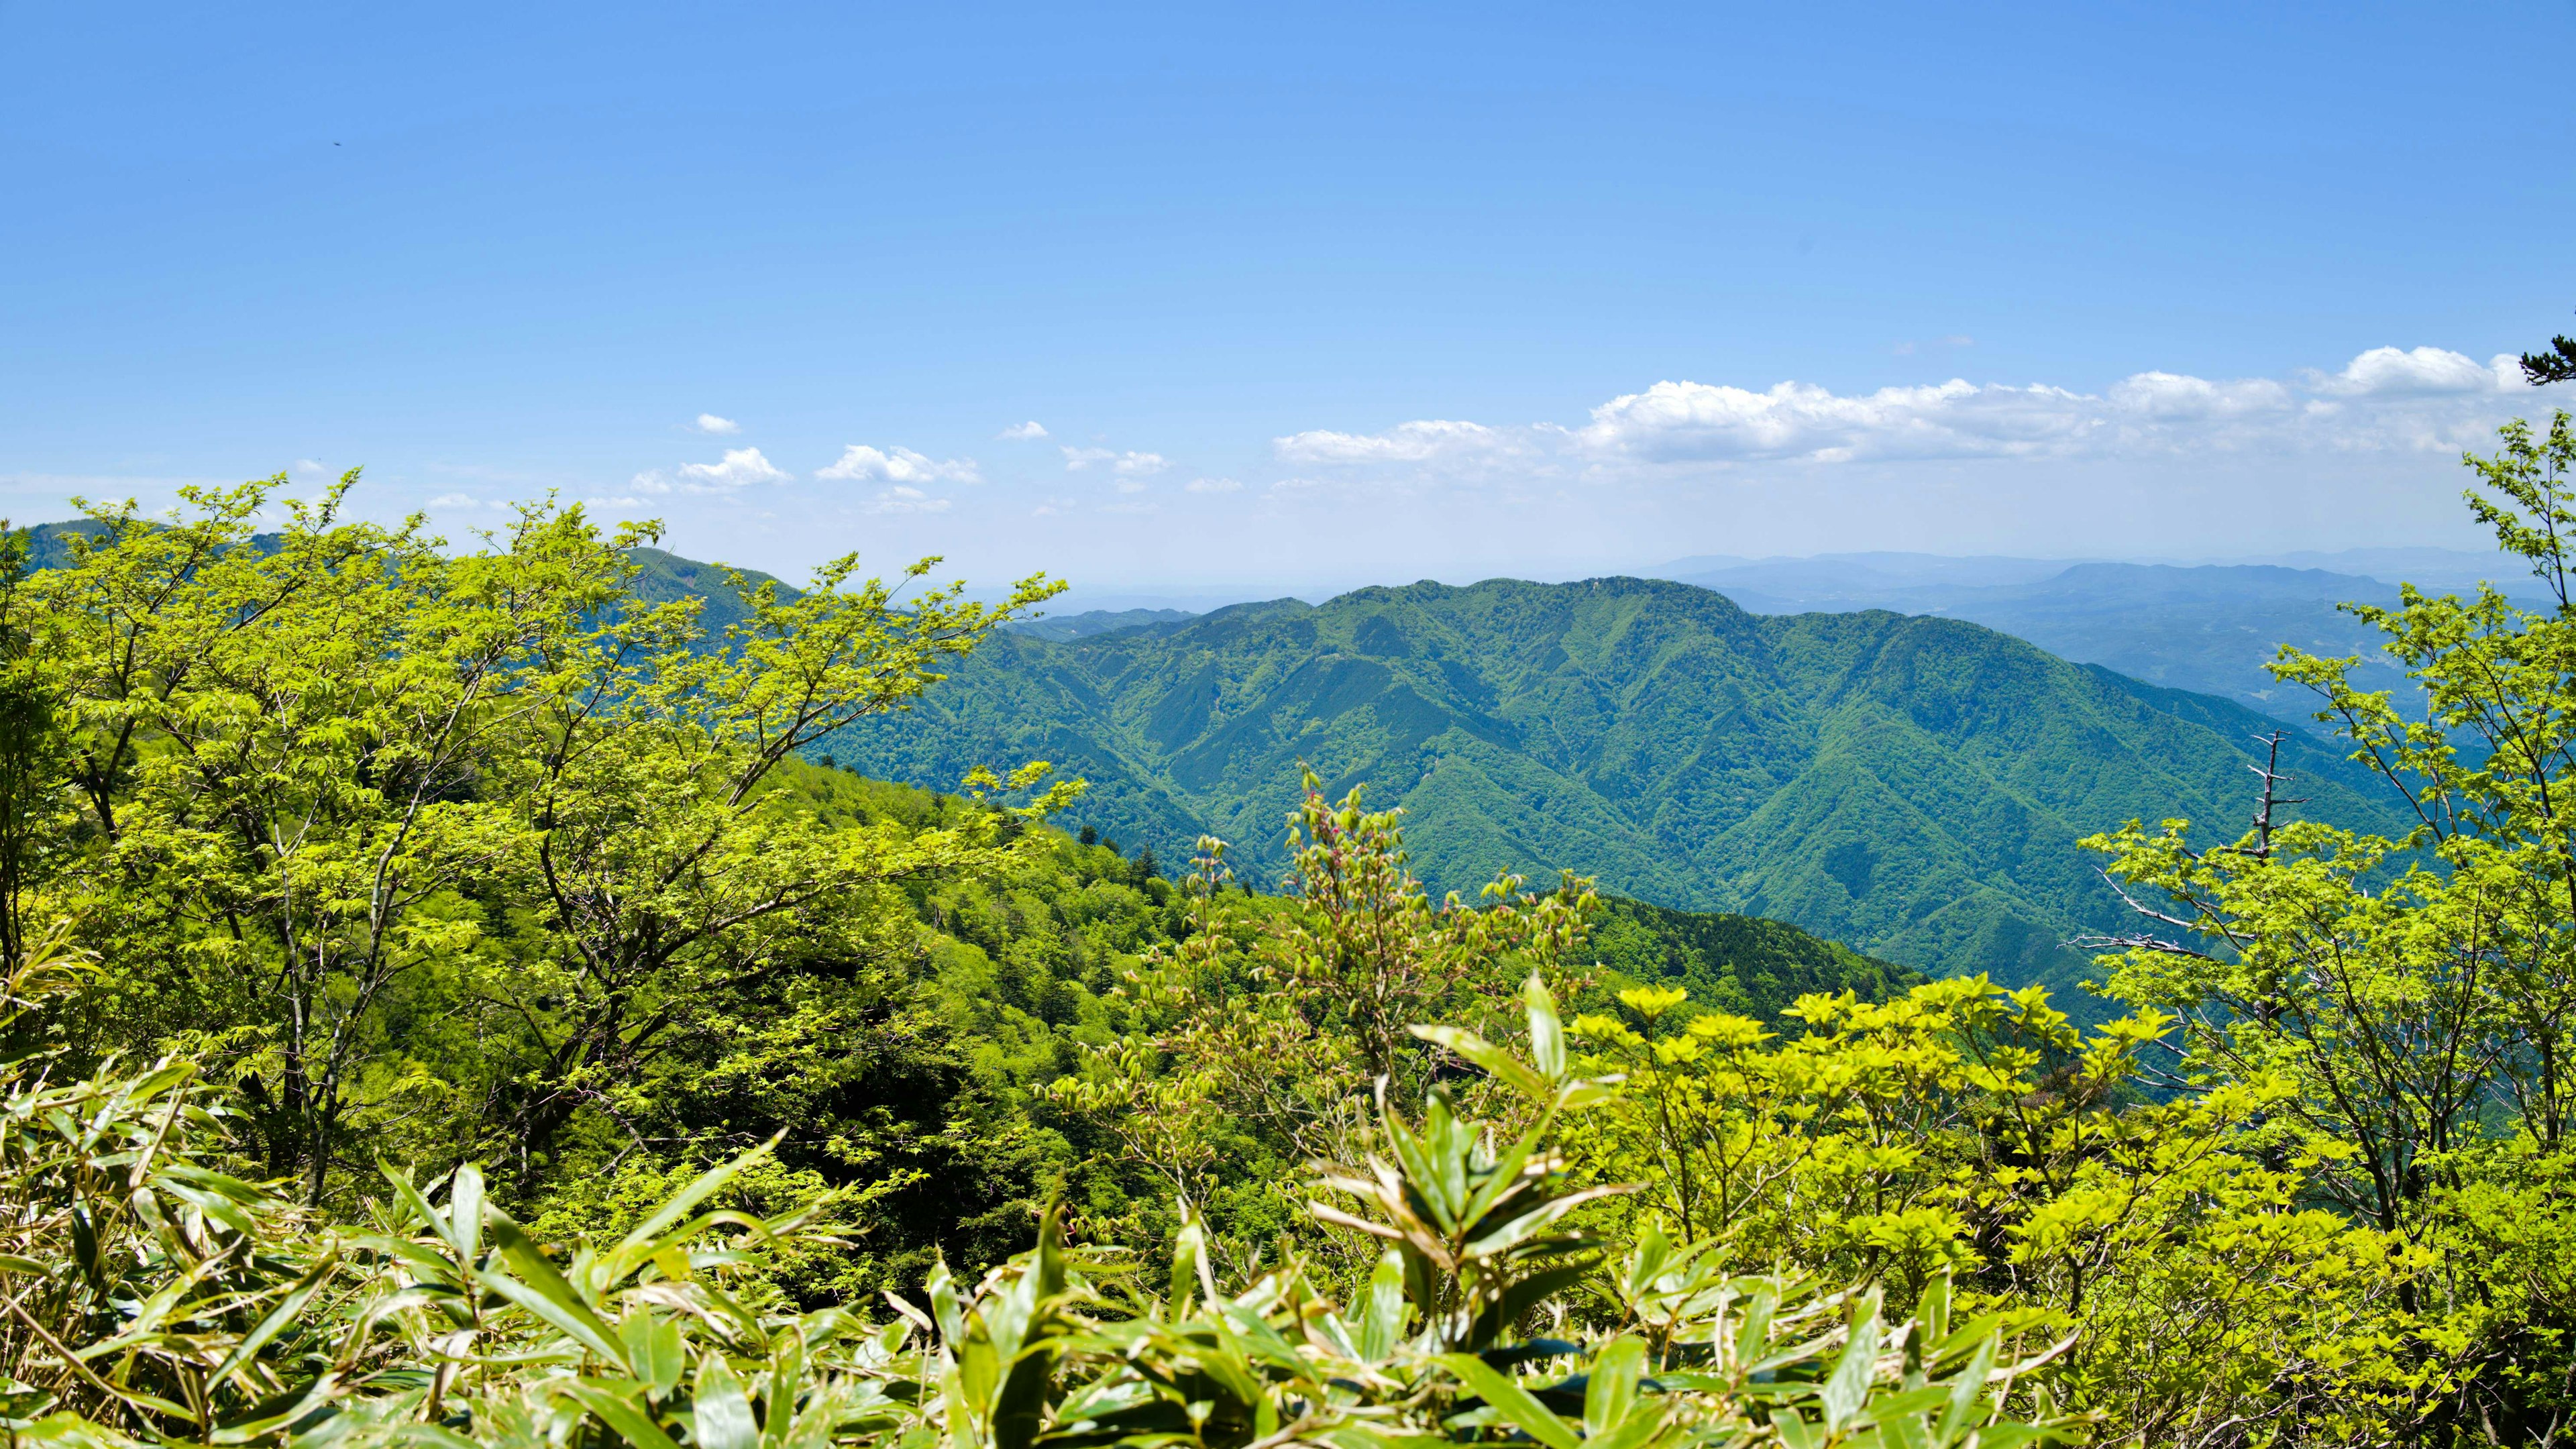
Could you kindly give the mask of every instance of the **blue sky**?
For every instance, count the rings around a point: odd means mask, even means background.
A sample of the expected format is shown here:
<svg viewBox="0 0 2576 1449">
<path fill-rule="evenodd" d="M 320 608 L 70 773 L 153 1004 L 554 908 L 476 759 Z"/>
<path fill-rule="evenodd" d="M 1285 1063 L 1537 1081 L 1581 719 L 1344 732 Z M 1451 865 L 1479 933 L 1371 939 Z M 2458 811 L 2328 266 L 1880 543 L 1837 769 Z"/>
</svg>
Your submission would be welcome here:
<svg viewBox="0 0 2576 1449">
<path fill-rule="evenodd" d="M 543 490 L 670 522 L 674 549 L 788 571 L 849 548 L 884 566 L 935 550 L 978 578 L 1044 567 L 1096 588 L 1245 589 L 1639 568 L 1676 555 L 1888 548 L 2125 556 L 2233 556 L 2309 547 L 2475 541 L 2458 516 L 2458 447 L 2539 398 L 2491 362 L 2576 324 L 2565 68 L 2576 11 L 2558 6 L 996 7 L 109 7 L 5 4 L 0 24 L 0 508 L 23 520 L 63 515 L 68 492 L 166 501 L 178 482 L 368 466 L 370 512 L 426 508 L 454 535 Z"/>
</svg>

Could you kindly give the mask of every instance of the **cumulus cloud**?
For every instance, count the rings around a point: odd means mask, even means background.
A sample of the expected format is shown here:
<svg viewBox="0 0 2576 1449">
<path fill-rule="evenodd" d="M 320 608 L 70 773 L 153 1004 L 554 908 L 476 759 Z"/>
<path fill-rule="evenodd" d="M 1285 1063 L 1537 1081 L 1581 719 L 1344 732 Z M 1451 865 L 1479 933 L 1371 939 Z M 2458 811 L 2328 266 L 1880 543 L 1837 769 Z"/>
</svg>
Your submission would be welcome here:
<svg viewBox="0 0 2576 1449">
<path fill-rule="evenodd" d="M 1202 477 L 1191 480 L 1184 485 L 1185 491 L 1195 493 L 1227 493 L 1239 491 L 1245 486 L 1231 477 Z"/>
<path fill-rule="evenodd" d="M 756 447 L 726 450 L 720 462 L 713 464 L 685 464 L 679 470 L 682 477 L 701 484 L 723 488 L 738 488 L 755 483 L 785 481 L 790 475 L 772 465 Z"/>
<path fill-rule="evenodd" d="M 458 493 L 448 493 L 430 499 L 425 506 L 432 509 L 468 509 L 481 507 L 480 501 L 470 496 Z"/>
<path fill-rule="evenodd" d="M 1050 436 L 1048 430 L 1037 421 L 1032 420 L 1008 426 L 997 434 L 998 438 L 1006 440 L 1043 440 Z"/>
<path fill-rule="evenodd" d="M 1104 448 L 1079 448 L 1068 446 L 1061 448 L 1068 471 L 1080 471 L 1106 463 L 1114 473 L 1124 476 L 1149 476 L 1169 468 L 1169 461 L 1157 453 L 1134 451 L 1120 451 Z"/>
<path fill-rule="evenodd" d="M 2484 364 L 2441 348 L 2365 351 L 2337 372 L 2310 371 L 2288 378 L 2211 379 L 2164 371 L 2141 371 L 2095 393 L 2042 384 L 1943 382 L 1848 394 L 1789 380 L 1760 389 L 1670 379 L 1602 403 L 1582 425 L 1497 426 L 1442 420 L 1409 421 L 1377 434 L 1311 430 L 1273 440 L 1282 461 L 1341 470 L 1394 468 L 1432 477 L 1503 469 L 1600 477 L 1620 471 L 1787 461 L 1821 464 L 1987 459 L 2100 459 L 2296 450 L 2454 451 L 2481 442 L 2523 389 L 2510 356 Z"/>
<path fill-rule="evenodd" d="M 732 435 L 741 432 L 740 422 L 709 413 L 702 413 L 695 418 L 694 427 L 697 432 L 714 435 Z"/>
<path fill-rule="evenodd" d="M 2483 366 L 2463 354 L 2433 347 L 2420 347 L 2410 350 L 2382 347 L 2363 352 L 2339 372 L 2316 380 L 2317 390 L 2338 395 L 2426 395 L 2513 392 L 2525 386 L 2515 356 L 2499 355 Z"/>
<path fill-rule="evenodd" d="M 756 483 L 788 481 L 792 475 L 773 466 L 756 447 L 726 450 L 719 462 L 684 464 L 677 469 L 676 479 L 657 470 L 636 474 L 630 485 L 640 493 L 659 495 L 674 493 L 729 494 Z"/>
<path fill-rule="evenodd" d="M 901 445 L 882 449 L 866 445 L 847 445 L 839 461 L 816 472 L 816 478 L 846 481 L 876 481 L 908 486 L 938 482 L 973 483 L 981 481 L 976 464 L 970 459 L 935 460 Z"/>
<path fill-rule="evenodd" d="M 316 478 L 325 476 L 328 471 L 324 464 L 316 460 L 298 458 L 291 464 L 293 473 L 301 477 Z"/>
</svg>

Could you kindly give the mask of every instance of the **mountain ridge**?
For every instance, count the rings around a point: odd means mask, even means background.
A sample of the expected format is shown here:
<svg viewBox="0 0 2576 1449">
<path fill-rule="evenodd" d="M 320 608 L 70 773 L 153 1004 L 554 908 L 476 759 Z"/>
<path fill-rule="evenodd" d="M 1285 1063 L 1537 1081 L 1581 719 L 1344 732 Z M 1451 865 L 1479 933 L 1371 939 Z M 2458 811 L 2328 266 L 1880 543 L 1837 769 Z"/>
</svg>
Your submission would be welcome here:
<svg viewBox="0 0 2576 1449">
<path fill-rule="evenodd" d="M 2175 700 L 2158 686 L 2070 663 L 1977 624 L 1876 611 L 1764 617 L 1694 585 L 1614 576 L 1571 583 L 1371 586 L 1313 605 L 1291 600 L 1235 607 L 1185 623 L 1056 642 L 1007 635 L 991 642 L 909 716 L 870 722 L 835 739 L 832 750 L 874 775 L 951 784 L 971 764 L 1044 757 L 1094 782 L 1076 817 L 1173 858 L 1201 828 L 1236 841 L 1236 858 L 1253 870 L 1285 864 L 1275 837 L 1303 765 L 1335 792 L 1364 781 L 1376 803 L 1405 805 L 1418 870 L 1438 888 L 1471 890 L 1498 869 L 1581 871 L 1615 892 L 1669 907 L 1772 916 L 1909 967 L 2071 983 L 2084 964 L 2057 944 L 2070 934 L 2116 923 L 2118 905 L 2071 842 L 2131 818 L 2240 816 L 2250 750 L 2274 722 L 2214 696 Z M 2283 746 L 2324 811 L 2375 820 L 2358 771 L 2310 739 Z"/>
</svg>

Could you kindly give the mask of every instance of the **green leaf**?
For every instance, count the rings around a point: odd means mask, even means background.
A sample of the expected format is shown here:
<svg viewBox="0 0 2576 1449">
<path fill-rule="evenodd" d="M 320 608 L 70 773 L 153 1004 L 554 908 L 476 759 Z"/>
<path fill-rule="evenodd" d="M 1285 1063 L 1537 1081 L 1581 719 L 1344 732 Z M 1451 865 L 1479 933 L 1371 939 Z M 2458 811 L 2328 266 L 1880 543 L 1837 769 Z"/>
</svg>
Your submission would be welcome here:
<svg viewBox="0 0 2576 1449">
<path fill-rule="evenodd" d="M 1167 1316 L 1175 1321 L 1189 1316 L 1200 1281 L 1212 1276 L 1206 1260 L 1205 1234 L 1195 1217 L 1188 1217 L 1176 1235 L 1169 1279 L 1169 1291 L 1166 1303 Z"/>
<path fill-rule="evenodd" d="M 1737 1365 L 1747 1368 L 1763 1358 L 1778 1300 L 1777 1290 L 1766 1284 L 1755 1288 L 1745 1301 L 1734 1345 L 1734 1358 Z"/>
<path fill-rule="evenodd" d="M 1386 1360 L 1402 1340 L 1409 1304 L 1405 1292 L 1403 1255 L 1391 1249 L 1382 1255 L 1369 1281 L 1366 1311 L 1361 1323 L 1358 1347 L 1361 1358 L 1374 1364 Z"/>
<path fill-rule="evenodd" d="M 1585 1433 L 1589 1437 L 1600 1437 L 1626 1418 L 1635 1404 L 1645 1356 L 1645 1344 L 1634 1336 L 1621 1335 L 1600 1349 L 1593 1360 L 1585 1393 L 1584 1410 Z"/>
<path fill-rule="evenodd" d="M 758 1449 L 759 1431 L 741 1381 L 720 1354 L 711 1353 L 701 1358 L 694 1387 L 694 1442 L 697 1449 Z"/>
<path fill-rule="evenodd" d="M 10 1431 L 10 1438 L 19 1442 L 61 1446 L 65 1449 L 132 1449 L 139 1442 L 120 1433 L 103 1427 L 75 1413 L 65 1411 L 46 1416 L 20 1428 Z"/>
<path fill-rule="evenodd" d="M 621 1281 L 654 1256 L 665 1244 L 657 1240 L 660 1235 L 751 1164 L 769 1155 L 778 1139 L 768 1142 L 700 1175 L 639 1224 L 600 1262 L 609 1286 Z"/>
<path fill-rule="evenodd" d="M 647 1310 L 637 1310 L 619 1325 L 619 1336 L 632 1372 L 656 1395 L 668 1394 L 678 1383 L 686 1368 L 681 1332 L 675 1323 L 659 1318 Z"/>
<path fill-rule="evenodd" d="M 480 1256 L 483 1212 L 485 1198 L 483 1178 L 477 1166 L 469 1162 L 459 1166 L 451 1177 L 449 1194 L 450 1218 L 455 1235 L 453 1241 L 465 1261 L 471 1263 Z"/>
<path fill-rule="evenodd" d="M 1947 1271 L 1934 1274 L 1926 1284 L 1914 1315 L 1921 1326 L 1913 1340 L 1918 1344 L 1937 1343 L 1947 1335 L 1952 1293 L 1952 1276 Z"/>
<path fill-rule="evenodd" d="M 432 1234 L 464 1257 L 470 1259 L 460 1236 L 454 1229 L 447 1215 L 432 1205 L 410 1180 L 408 1173 L 379 1158 L 376 1163 L 379 1173 L 393 1188 L 397 1198 L 418 1222 L 427 1227 Z"/>
<path fill-rule="evenodd" d="M 1856 1417 L 1868 1398 L 1883 1333 L 1877 1310 L 1877 1296 L 1873 1292 L 1862 1321 L 1855 1325 L 1845 1349 L 1820 1393 L 1828 1431 L 1837 1434 Z"/>
<path fill-rule="evenodd" d="M 1565 1039 L 1555 1000 L 1539 972 L 1533 969 L 1524 989 L 1531 1043 L 1531 1063 L 1552 1083 L 1566 1075 Z"/>
<path fill-rule="evenodd" d="M 1638 1403 L 1616 1424 L 1603 1433 L 1587 1438 L 1586 1449 L 1639 1449 L 1655 1440 L 1666 1429 L 1667 1405 L 1661 1402 L 1647 1401 Z"/>
<path fill-rule="evenodd" d="M 679 1449 L 676 1444 L 654 1419 L 641 1401 L 644 1387 L 632 1380 L 599 1380 L 576 1379 L 562 1383 L 561 1392 L 574 1399 L 636 1449 Z"/>
<path fill-rule="evenodd" d="M 1552 1449 L 1580 1449 L 1581 1439 L 1574 1429 L 1541 1403 L 1514 1379 L 1492 1368 L 1471 1354 L 1444 1354 L 1437 1360 L 1493 1409 L 1498 1418 Z"/>
<path fill-rule="evenodd" d="M 1770 1421 L 1771 1426 L 1786 1449 L 1819 1449 L 1829 1438 L 1792 1407 L 1775 1411 Z"/>
<path fill-rule="evenodd" d="M 605 1322 L 583 1301 L 570 1284 L 516 1224 L 503 1219 L 494 1223 L 494 1236 L 503 1258 L 518 1273 L 516 1277 L 482 1268 L 472 1271 L 475 1281 L 563 1331 L 599 1357 L 622 1368 L 632 1368 L 625 1361 L 624 1349 Z"/>
<path fill-rule="evenodd" d="M 1974 1425 L 1974 1420 L 1980 1416 L 1981 1395 L 1990 1376 L 1999 1346 L 1999 1338 L 1990 1336 L 1979 1345 L 1967 1366 L 1956 1375 L 1951 1384 L 1948 1403 L 1941 1424 L 1941 1437 L 1944 1443 L 1952 1442 Z"/>
<path fill-rule="evenodd" d="M 1503 1048 L 1488 1042 L 1474 1032 L 1448 1026 L 1414 1026 L 1409 1030 L 1417 1037 L 1447 1048 L 1509 1085 L 1529 1100 L 1548 1101 L 1553 1090 L 1550 1082 Z"/>
</svg>

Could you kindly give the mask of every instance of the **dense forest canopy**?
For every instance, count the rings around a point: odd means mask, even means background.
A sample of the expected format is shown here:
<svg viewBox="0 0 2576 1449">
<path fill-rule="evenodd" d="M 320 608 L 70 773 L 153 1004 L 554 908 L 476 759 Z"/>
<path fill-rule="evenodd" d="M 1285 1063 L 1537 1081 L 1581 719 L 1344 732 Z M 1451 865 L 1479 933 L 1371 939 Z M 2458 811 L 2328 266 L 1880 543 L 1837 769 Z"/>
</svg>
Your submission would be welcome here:
<svg viewBox="0 0 2576 1449">
<path fill-rule="evenodd" d="M 2247 772 L 2281 724 L 2237 705 L 2067 663 L 2015 639 L 1961 621 L 1868 613 L 1756 617 L 1715 593 L 1681 584 L 1614 578 L 1559 585 L 1510 581 L 1359 590 L 1313 608 L 1293 600 L 1234 607 L 1184 622 L 1055 641 L 1009 634 L 988 641 L 910 715 L 869 718 L 841 731 L 828 748 L 870 774 L 936 786 L 987 758 L 1045 758 L 1090 782 L 1073 815 L 1120 839 L 1176 855 L 1203 828 L 1238 842 L 1240 868 L 1269 875 L 1284 866 L 1272 822 L 1294 804 L 1301 761 L 1324 775 L 1328 794 L 1364 781 L 1383 803 L 1404 806 L 1417 868 L 1435 889 L 1471 890 L 1498 870 L 1577 870 L 1617 893 L 1675 907 L 1768 916 L 1934 975 L 1987 971 L 2014 985 L 2042 983 L 2071 1000 L 2091 968 L 2068 938 L 2118 926 L 2126 910 L 2076 841 L 2132 818 L 2244 819 Z M 2331 742 L 2292 728 L 2282 747 L 2307 813 L 2369 829 L 2404 830 L 2406 819 Z"/>
<path fill-rule="evenodd" d="M 2549 1443 L 2576 1411 L 2576 817 L 2576 603 L 2566 592 L 2576 431 L 2564 415 L 2476 460 L 2471 506 L 2551 602 L 2420 594 L 2358 607 L 2410 697 L 2357 686 L 2356 661 L 2282 652 L 2280 678 L 2313 691 L 2348 760 L 2287 740 L 2247 795 L 2216 796 L 2244 762 L 2187 730 L 2239 720 L 1958 633 L 1871 620 L 1770 631 L 1721 602 L 1679 625 L 1641 608 L 1653 589 L 1381 591 L 1340 612 L 1284 609 L 1056 643 L 996 633 L 1054 591 L 1039 577 L 984 605 L 917 566 L 889 584 L 838 560 L 803 589 L 685 561 L 549 503 L 469 550 L 341 514 L 354 479 L 302 503 L 260 483 L 0 541 L 0 1354 L 0 1420 L 33 1442 L 788 1449 L 788 1445 L 1672 1449 L 1688 1444 Z M 1437 875 L 1495 865 L 1481 890 L 1426 890 L 1409 844 L 1465 807 L 1386 743 L 1397 725 L 1540 763 L 1509 845 L 1615 777 L 1689 815 L 1838 769 L 1883 787 L 1870 809 L 1770 809 L 1617 836 L 1680 880 L 1713 838 L 1850 887 L 1852 823 L 1932 798 L 1884 788 L 1902 761 L 1974 757 L 1994 783 L 2090 760 L 2062 799 L 2126 811 L 2082 844 L 2122 906 L 2085 943 L 2114 1018 L 2080 1026 L 2041 986 L 1916 973 L 1781 924 L 1604 898 L 1589 878 L 1443 845 Z M 1174 780 L 1282 772 L 1274 803 L 1184 850 L 1057 826 L 1102 786 L 1011 736 L 947 728 L 983 699 L 1017 699 L 1036 734 L 1108 658 L 1204 682 L 1096 715 L 1162 741 Z M 1635 662 L 1644 719 L 1697 732 L 1687 770 L 1615 719 L 1585 745 L 1583 654 Z M 840 768 L 909 740 L 954 769 L 928 790 Z M 1557 621 L 1515 656 L 1523 714 L 1474 663 L 1530 614 Z M 1262 690 L 1315 706 L 1302 759 L 1269 713 L 1216 708 Z M 2037 853 L 2077 814 L 2017 806 L 1991 823 Z M 1899 687 L 1963 649 L 1976 657 L 1935 709 Z M 1329 666 L 1287 662 L 1279 638 L 1348 632 Z"/>
</svg>

